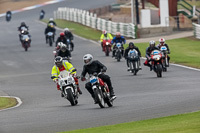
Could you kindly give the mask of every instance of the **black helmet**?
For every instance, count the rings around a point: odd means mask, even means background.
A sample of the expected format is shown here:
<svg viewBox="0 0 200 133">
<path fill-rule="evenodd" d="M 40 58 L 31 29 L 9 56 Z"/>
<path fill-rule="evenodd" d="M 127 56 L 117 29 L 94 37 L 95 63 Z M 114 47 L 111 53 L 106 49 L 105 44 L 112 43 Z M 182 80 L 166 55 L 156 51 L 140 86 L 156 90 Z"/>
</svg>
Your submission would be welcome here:
<svg viewBox="0 0 200 133">
<path fill-rule="evenodd" d="M 21 25 L 24 26 L 26 25 L 25 22 L 21 22 Z"/>
<path fill-rule="evenodd" d="M 54 61 L 55 65 L 58 67 L 62 65 L 63 59 L 61 56 L 57 56 Z"/>
<path fill-rule="evenodd" d="M 132 46 L 134 47 L 134 43 L 132 42 L 130 42 L 129 45 L 129 47 Z"/>
</svg>

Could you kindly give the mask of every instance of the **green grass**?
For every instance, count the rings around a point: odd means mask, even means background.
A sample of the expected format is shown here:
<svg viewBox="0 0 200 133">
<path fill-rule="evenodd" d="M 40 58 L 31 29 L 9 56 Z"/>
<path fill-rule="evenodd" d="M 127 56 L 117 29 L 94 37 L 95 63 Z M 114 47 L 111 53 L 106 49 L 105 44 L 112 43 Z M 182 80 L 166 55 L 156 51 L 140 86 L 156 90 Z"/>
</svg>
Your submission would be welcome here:
<svg viewBox="0 0 200 133">
<path fill-rule="evenodd" d="M 183 114 L 166 117 L 158 118 L 147 120 L 138 121 L 134 122 L 118 124 L 114 125 L 98 127 L 85 129 L 75 130 L 61 133 L 200 133 L 200 112 L 195 112 L 193 113 Z"/>
<path fill-rule="evenodd" d="M 170 62 L 180 64 L 197 68 L 200 68 L 200 40 L 194 39 L 193 37 L 189 37 L 187 38 L 182 38 L 178 39 L 168 40 L 165 42 L 168 44 L 171 51 L 171 52 L 170 56 L 171 58 Z M 100 39 L 101 31 L 90 28 L 77 23 L 72 22 L 64 20 L 55 20 L 58 26 L 59 27 L 64 28 L 68 27 L 73 33 L 83 37 L 89 39 L 97 41 L 101 40 Z M 138 46 L 141 52 L 143 57 L 145 56 L 145 52 L 147 47 L 148 47 L 148 42 L 146 43 L 135 43 L 136 46 Z M 126 43 L 125 47 L 129 46 Z M 158 42 L 155 43 L 158 44 Z"/>
<path fill-rule="evenodd" d="M 1 97 L 0 98 L 0 110 L 3 109 L 15 106 L 17 103 L 16 99 L 15 98 Z"/>
<path fill-rule="evenodd" d="M 55 20 L 55 21 L 58 26 L 58 27 L 62 28 L 66 28 L 66 27 L 70 29 L 73 33 L 79 36 L 90 39 L 91 40 L 95 40 L 95 41 L 100 39 L 100 36 L 102 32 L 98 30 L 88 27 L 85 26 L 81 24 L 68 21 L 62 20 Z M 47 22 L 45 19 L 44 22 Z"/>
</svg>

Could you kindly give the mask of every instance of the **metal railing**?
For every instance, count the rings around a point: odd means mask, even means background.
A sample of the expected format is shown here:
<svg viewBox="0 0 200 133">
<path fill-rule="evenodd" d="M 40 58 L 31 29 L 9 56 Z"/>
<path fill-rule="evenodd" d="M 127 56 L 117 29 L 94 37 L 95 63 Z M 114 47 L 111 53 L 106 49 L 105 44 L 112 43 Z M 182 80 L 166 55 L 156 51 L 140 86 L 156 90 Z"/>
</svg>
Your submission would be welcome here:
<svg viewBox="0 0 200 133">
<path fill-rule="evenodd" d="M 116 32 L 120 32 L 123 36 L 127 37 L 136 38 L 136 28 L 134 24 L 130 23 L 118 23 L 110 21 L 108 21 L 104 19 L 98 18 L 96 14 L 92 13 L 89 12 L 89 11 L 72 8 L 61 7 L 56 11 L 54 11 L 54 18 L 57 19 L 63 19 L 68 21 L 72 21 L 75 22 L 80 23 L 89 27 L 100 30 L 105 30 L 109 32 L 110 33 L 115 35 Z"/>
<path fill-rule="evenodd" d="M 196 38 L 200 39 L 200 25 L 198 24 L 193 23 L 193 27 L 194 35 Z"/>
</svg>

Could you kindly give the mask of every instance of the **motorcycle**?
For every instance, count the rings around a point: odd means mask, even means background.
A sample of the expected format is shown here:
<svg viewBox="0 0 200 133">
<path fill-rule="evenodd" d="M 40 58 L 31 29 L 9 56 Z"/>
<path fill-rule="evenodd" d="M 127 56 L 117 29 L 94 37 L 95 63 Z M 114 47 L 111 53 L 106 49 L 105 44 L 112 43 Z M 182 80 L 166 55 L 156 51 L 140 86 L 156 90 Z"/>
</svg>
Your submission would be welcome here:
<svg viewBox="0 0 200 133">
<path fill-rule="evenodd" d="M 161 46 L 160 50 L 163 54 L 162 62 L 163 66 L 163 71 L 166 72 L 167 71 L 167 67 L 169 67 L 168 56 L 167 47 L 165 46 Z"/>
<path fill-rule="evenodd" d="M 6 20 L 8 23 L 11 19 L 11 15 L 12 14 L 8 13 L 6 15 Z"/>
<path fill-rule="evenodd" d="M 21 41 L 22 45 L 22 47 L 26 50 L 24 51 L 28 51 L 28 49 L 30 46 L 31 40 L 29 35 L 27 34 L 23 34 L 21 35 L 22 37 Z"/>
<path fill-rule="evenodd" d="M 71 40 L 69 39 L 67 39 L 67 48 L 70 52 L 74 51 L 72 49 Z"/>
<path fill-rule="evenodd" d="M 131 49 L 128 53 L 128 58 L 129 62 L 130 70 L 134 75 L 137 75 L 137 73 L 139 70 L 139 63 L 140 65 L 139 58 L 140 58 L 137 51 L 134 49 L 132 51 Z"/>
<path fill-rule="evenodd" d="M 123 48 L 121 43 L 117 43 L 116 46 L 115 50 L 116 48 L 115 56 L 115 60 L 116 58 L 118 62 L 119 62 L 123 55 L 122 56 L 122 52 Z"/>
<path fill-rule="evenodd" d="M 158 50 L 153 50 L 151 53 L 151 64 L 154 71 L 157 75 L 157 77 L 162 77 L 162 55 L 160 51 Z"/>
<path fill-rule="evenodd" d="M 38 19 L 42 20 L 43 19 L 45 14 L 42 12 L 40 12 L 40 18 Z"/>
<path fill-rule="evenodd" d="M 77 105 L 78 103 L 78 99 L 79 95 L 78 91 L 77 86 L 75 83 L 75 81 L 70 72 L 66 71 L 61 71 L 57 78 L 58 78 L 58 83 L 60 87 L 60 91 L 61 90 L 64 97 L 65 98 L 68 100 L 69 100 L 70 104 L 73 106 Z M 53 79 L 57 77 L 53 76 L 50 78 Z M 77 78 L 79 78 L 78 76 Z"/>
<path fill-rule="evenodd" d="M 104 51 L 106 56 L 109 56 L 110 50 L 111 52 L 111 48 L 112 44 L 111 46 L 111 40 L 109 39 L 110 40 L 105 39 L 107 40 L 103 40 L 103 51 Z"/>
<path fill-rule="evenodd" d="M 113 100 L 115 100 L 111 98 L 110 95 L 109 89 L 107 84 L 100 78 L 97 76 L 101 74 L 101 72 L 98 74 L 96 73 L 89 75 L 89 79 L 92 86 L 92 90 L 93 90 L 95 97 L 95 99 L 101 108 L 105 108 L 105 106 L 106 102 L 108 106 L 111 107 L 113 106 Z"/>
<path fill-rule="evenodd" d="M 54 33 L 53 32 L 49 32 L 47 33 L 47 37 L 49 45 L 50 46 L 52 46 L 53 42 L 53 37 Z"/>
</svg>

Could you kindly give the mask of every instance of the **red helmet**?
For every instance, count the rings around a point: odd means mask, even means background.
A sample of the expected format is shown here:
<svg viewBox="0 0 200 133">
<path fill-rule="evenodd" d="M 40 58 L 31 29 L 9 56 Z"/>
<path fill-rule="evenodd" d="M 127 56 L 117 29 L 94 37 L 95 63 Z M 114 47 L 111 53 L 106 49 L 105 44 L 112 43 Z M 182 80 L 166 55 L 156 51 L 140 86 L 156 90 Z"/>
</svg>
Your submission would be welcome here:
<svg viewBox="0 0 200 133">
<path fill-rule="evenodd" d="M 107 31 L 105 30 L 104 29 L 102 33 L 104 34 L 107 34 Z"/>
<path fill-rule="evenodd" d="M 61 31 L 60 36 L 64 36 L 65 35 L 63 31 L 62 33 Z"/>
</svg>

